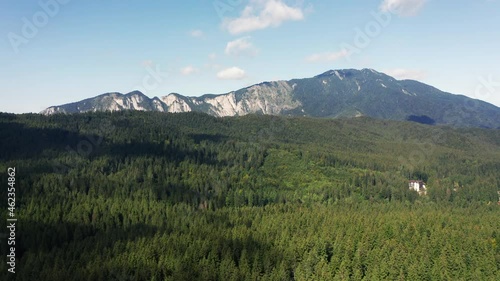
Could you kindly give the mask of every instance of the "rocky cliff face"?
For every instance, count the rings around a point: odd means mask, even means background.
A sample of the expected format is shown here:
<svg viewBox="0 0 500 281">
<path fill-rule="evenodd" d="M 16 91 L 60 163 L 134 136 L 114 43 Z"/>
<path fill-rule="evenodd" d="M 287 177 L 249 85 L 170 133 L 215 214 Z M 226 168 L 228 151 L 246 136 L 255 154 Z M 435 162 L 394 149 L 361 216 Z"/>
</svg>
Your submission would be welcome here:
<svg viewBox="0 0 500 281">
<path fill-rule="evenodd" d="M 389 76 L 371 69 L 356 70 L 351 68 L 342 70 L 331 70 L 311 78 L 266 82 L 221 95 L 205 95 L 198 97 L 188 97 L 173 93 L 163 97 L 155 97 L 151 99 L 138 91 L 127 94 L 110 93 L 70 104 L 50 107 L 41 113 L 45 114 L 68 113 L 81 113 L 91 111 L 108 111 L 131 110 L 154 111 L 175 113 L 197 111 L 220 117 L 227 116 L 240 116 L 248 114 L 260 114 L 323 117 L 328 118 L 370 116 L 375 118 L 397 120 L 427 120 L 434 124 L 446 124 L 458 126 L 470 126 L 496 128 L 500 128 L 500 109 L 488 103 L 463 96 L 446 93 L 428 85 L 412 80 L 397 80 Z"/>
<path fill-rule="evenodd" d="M 197 102 L 209 104 L 210 108 L 207 113 L 217 116 L 239 116 L 251 113 L 257 113 L 271 115 L 278 115 L 288 110 L 302 106 L 300 102 L 293 99 L 293 88 L 285 81 L 277 81 L 258 84 L 241 90 L 223 95 L 215 96 L 201 96 Z"/>
<path fill-rule="evenodd" d="M 201 111 L 218 117 L 231 116 L 240 116 L 252 113 L 256 113 L 274 115 L 278 115 L 285 111 L 299 107 L 301 103 L 293 99 L 293 88 L 285 81 L 277 81 L 258 84 L 238 91 L 220 95 L 206 95 L 199 97 L 187 97 L 173 93 L 160 98 L 156 97 L 151 99 L 139 92 L 133 92 L 125 95 L 117 93 L 109 93 L 93 98 L 74 103 L 58 106 L 50 107 L 40 113 L 48 115 L 58 113 L 81 113 L 91 111 L 111 111 L 130 110 L 153 111 L 176 113 L 195 111 Z"/>
</svg>

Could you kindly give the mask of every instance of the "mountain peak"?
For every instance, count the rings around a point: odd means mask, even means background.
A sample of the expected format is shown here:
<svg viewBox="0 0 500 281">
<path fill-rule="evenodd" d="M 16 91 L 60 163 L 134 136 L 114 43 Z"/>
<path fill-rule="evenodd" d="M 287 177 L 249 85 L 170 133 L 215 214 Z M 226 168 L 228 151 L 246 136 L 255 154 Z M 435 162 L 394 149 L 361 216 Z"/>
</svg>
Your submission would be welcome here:
<svg viewBox="0 0 500 281">
<path fill-rule="evenodd" d="M 130 92 L 124 95 L 125 96 L 129 97 L 131 96 L 135 96 L 148 97 L 140 91 L 136 90 L 134 91 Z"/>
<path fill-rule="evenodd" d="M 316 76 L 313 78 L 321 78 L 326 77 L 337 76 L 341 81 L 345 76 L 345 72 L 346 74 L 347 70 L 330 70 Z"/>
<path fill-rule="evenodd" d="M 373 69 L 369 68 L 365 68 L 360 71 L 365 72 L 371 72 L 371 73 L 379 75 L 383 73 L 381 73 Z"/>
<path fill-rule="evenodd" d="M 197 111 L 216 116 L 239 116 L 249 114 L 261 114 L 334 118 L 364 116 L 375 118 L 397 120 L 415 120 L 414 116 L 422 116 L 436 124 L 446 124 L 458 126 L 470 126 L 496 128 L 500 126 L 500 109 L 493 105 L 461 96 L 446 93 L 426 84 L 411 80 L 397 80 L 385 74 L 369 68 L 359 69 L 344 69 L 330 70 L 311 78 L 264 82 L 223 94 L 216 95 L 212 94 L 195 97 L 187 97 L 174 92 L 159 98 L 150 99 L 140 91 L 134 91 L 124 95 L 119 93 L 109 93 L 74 103 L 51 107 L 41 112 L 45 114 L 66 113 L 75 113 L 93 111 L 107 111 L 132 110 L 170 112 L 184 112 Z M 467 108 L 467 104 L 474 104 L 474 108 Z"/>
<path fill-rule="evenodd" d="M 314 77 L 317 78 L 335 76 L 341 80 L 345 78 L 351 78 L 359 76 L 365 74 L 370 74 L 380 75 L 384 74 L 373 69 L 367 68 L 365 68 L 361 70 L 355 69 L 335 69 L 329 70 L 323 73 L 316 76 Z"/>
</svg>

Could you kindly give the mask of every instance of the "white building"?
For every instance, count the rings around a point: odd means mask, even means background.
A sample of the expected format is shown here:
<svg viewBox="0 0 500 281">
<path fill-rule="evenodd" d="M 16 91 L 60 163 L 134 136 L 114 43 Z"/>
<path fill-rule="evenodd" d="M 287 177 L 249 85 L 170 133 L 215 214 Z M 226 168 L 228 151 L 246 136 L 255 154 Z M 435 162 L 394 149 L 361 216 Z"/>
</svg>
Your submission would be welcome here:
<svg viewBox="0 0 500 281">
<path fill-rule="evenodd" d="M 419 194 L 424 195 L 426 194 L 426 187 L 424 182 L 419 180 L 410 180 L 409 183 L 409 188 L 410 190 L 414 190 L 418 192 Z"/>
</svg>

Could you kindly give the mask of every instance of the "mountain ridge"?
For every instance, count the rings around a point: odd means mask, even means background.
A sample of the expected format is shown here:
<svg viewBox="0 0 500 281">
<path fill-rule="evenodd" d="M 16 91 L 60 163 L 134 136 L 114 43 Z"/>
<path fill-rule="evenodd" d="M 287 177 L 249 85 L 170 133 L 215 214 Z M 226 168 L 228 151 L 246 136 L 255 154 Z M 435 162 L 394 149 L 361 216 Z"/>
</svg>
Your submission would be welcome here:
<svg viewBox="0 0 500 281">
<path fill-rule="evenodd" d="M 267 81 L 223 94 L 207 94 L 197 97 L 189 97 L 176 93 L 171 93 L 165 96 L 150 98 L 138 91 L 123 94 L 115 92 L 106 93 L 95 97 L 63 105 L 50 107 L 40 113 L 47 115 L 59 113 L 79 113 L 91 111 L 111 111 L 130 110 L 155 111 L 175 113 L 197 111 L 220 117 L 253 114 L 304 116 L 324 118 L 352 117 L 367 116 L 380 119 L 399 120 L 420 120 L 414 116 L 421 117 L 433 124 L 443 124 L 455 126 L 500 128 L 500 108 L 486 102 L 445 92 L 424 83 L 414 80 L 398 80 L 390 76 L 372 69 L 340 69 L 330 70 L 310 78 L 273 81 Z"/>
</svg>

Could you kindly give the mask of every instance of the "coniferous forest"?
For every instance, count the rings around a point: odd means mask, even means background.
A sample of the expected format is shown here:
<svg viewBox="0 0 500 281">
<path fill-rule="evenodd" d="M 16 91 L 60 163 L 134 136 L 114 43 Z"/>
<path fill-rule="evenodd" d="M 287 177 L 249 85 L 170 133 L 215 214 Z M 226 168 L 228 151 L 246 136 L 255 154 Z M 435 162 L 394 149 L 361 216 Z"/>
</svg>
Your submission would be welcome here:
<svg viewBox="0 0 500 281">
<path fill-rule="evenodd" d="M 0 280 L 173 280 L 500 280 L 500 160 L 500 130 L 421 125 L 417 123 L 358 118 L 333 120 L 252 115 L 241 117 L 217 118 L 199 113 L 168 114 L 149 112 L 110 112 L 44 116 L 35 114 L 0 114 L 0 194 L 3 213 L 7 215 L 8 167 L 16 167 L 16 274 L 8 273 L 6 261 L 0 264 Z M 426 183 L 426 195 L 409 189 L 409 180 L 420 180 Z M 0 250 L 5 259 L 10 247 L 2 234 Z"/>
</svg>

